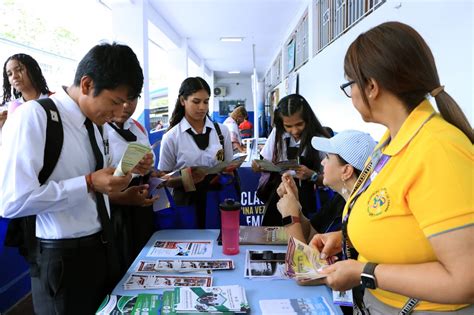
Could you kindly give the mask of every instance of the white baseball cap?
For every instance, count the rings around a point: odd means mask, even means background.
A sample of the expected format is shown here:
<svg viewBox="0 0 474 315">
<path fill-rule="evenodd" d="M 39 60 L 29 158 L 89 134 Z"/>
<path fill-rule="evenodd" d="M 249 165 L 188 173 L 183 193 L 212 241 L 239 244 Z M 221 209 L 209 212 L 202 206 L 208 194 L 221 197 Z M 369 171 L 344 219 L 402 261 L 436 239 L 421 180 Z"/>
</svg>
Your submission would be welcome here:
<svg viewBox="0 0 474 315">
<path fill-rule="evenodd" d="M 371 136 L 367 133 L 355 130 L 346 130 L 338 133 L 330 139 L 322 137 L 313 137 L 311 143 L 314 148 L 319 151 L 338 155 L 358 170 L 363 170 L 365 163 L 373 151 L 376 145 L 376 143 Z"/>
</svg>

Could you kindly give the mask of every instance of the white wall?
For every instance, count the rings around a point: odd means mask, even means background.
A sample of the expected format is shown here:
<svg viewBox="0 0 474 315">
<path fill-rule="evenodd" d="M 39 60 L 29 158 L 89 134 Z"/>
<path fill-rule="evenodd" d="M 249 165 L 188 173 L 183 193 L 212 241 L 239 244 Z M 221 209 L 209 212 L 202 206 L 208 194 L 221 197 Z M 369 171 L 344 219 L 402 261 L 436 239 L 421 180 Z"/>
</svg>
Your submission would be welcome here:
<svg viewBox="0 0 474 315">
<path fill-rule="evenodd" d="M 440 78 L 441 84 L 445 85 L 445 89 L 459 104 L 470 121 L 472 126 L 474 121 L 473 114 L 473 89 L 474 85 L 473 72 L 474 61 L 473 36 L 473 21 L 474 1 L 469 0 L 457 1 L 443 1 L 417 0 L 395 1 L 389 0 L 313 58 L 299 70 L 299 91 L 309 102 L 322 124 L 330 126 L 336 131 L 350 128 L 368 131 L 377 139 L 383 134 L 385 127 L 378 125 L 364 123 L 350 101 L 338 87 L 345 82 L 343 70 L 343 61 L 346 50 L 352 41 L 361 33 L 383 22 L 394 20 L 406 23 L 415 28 L 424 38 L 432 50 L 435 58 Z M 280 99 L 284 94 L 284 82 L 280 86 Z"/>
<path fill-rule="evenodd" d="M 214 111 L 219 111 L 219 104 L 218 106 L 220 100 L 245 100 L 246 108 L 249 111 L 254 111 L 253 105 L 251 84 L 251 80 L 250 76 L 246 77 L 241 76 L 237 76 L 234 78 L 216 78 L 214 82 L 214 87 L 226 87 L 226 97 L 214 97 Z"/>
</svg>

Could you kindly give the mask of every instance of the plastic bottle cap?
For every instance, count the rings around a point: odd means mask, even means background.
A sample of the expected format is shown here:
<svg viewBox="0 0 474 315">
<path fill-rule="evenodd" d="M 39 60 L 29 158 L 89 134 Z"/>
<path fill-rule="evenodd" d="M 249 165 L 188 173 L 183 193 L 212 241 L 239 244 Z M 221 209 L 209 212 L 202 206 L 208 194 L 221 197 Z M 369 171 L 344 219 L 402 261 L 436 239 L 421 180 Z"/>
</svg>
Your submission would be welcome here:
<svg viewBox="0 0 474 315">
<path fill-rule="evenodd" d="M 231 211 L 240 210 L 241 206 L 241 204 L 233 199 L 228 198 L 230 199 L 225 199 L 224 202 L 220 203 L 219 208 L 222 210 L 227 211 Z"/>
</svg>

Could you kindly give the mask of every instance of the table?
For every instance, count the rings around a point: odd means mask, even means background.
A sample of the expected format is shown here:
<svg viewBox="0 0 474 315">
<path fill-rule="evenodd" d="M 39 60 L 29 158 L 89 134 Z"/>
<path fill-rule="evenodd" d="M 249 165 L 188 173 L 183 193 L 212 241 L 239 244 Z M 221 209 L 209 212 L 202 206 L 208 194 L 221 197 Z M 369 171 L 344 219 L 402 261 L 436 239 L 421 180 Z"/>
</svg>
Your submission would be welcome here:
<svg viewBox="0 0 474 315">
<path fill-rule="evenodd" d="M 140 293 L 161 293 L 167 289 L 151 290 L 124 290 L 123 285 L 129 275 L 135 268 L 139 260 L 149 260 L 158 259 L 155 257 L 147 257 L 146 254 L 156 240 L 214 240 L 214 245 L 212 259 L 223 259 L 221 258 L 233 259 L 235 266 L 234 270 L 217 271 L 213 272 L 213 285 L 217 286 L 237 284 L 244 287 L 246 291 L 246 295 L 251 308 L 251 314 L 261 314 L 258 300 L 270 299 L 307 298 L 318 296 L 324 296 L 328 301 L 332 302 L 332 292 L 327 286 L 300 286 L 293 280 L 255 280 L 244 278 L 245 258 L 246 249 L 269 250 L 281 250 L 285 248 L 284 246 L 252 245 L 241 245 L 239 255 L 227 256 L 222 253 L 222 247 L 217 245 L 217 237 L 220 230 L 161 230 L 154 233 L 124 276 L 114 289 L 112 294 L 121 295 L 134 295 Z M 332 305 L 336 314 L 343 314 L 338 306 Z"/>
</svg>

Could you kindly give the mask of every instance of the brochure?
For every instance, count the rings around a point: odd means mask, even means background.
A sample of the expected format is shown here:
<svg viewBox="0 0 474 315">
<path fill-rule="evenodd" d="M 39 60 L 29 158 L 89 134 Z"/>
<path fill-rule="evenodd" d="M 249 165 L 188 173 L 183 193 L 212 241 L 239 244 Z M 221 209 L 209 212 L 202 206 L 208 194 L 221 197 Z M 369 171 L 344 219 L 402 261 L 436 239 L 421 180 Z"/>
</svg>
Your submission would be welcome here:
<svg viewBox="0 0 474 315">
<path fill-rule="evenodd" d="M 138 163 L 145 155 L 147 153 L 151 151 L 151 147 L 136 142 L 128 143 L 128 146 L 121 159 L 113 175 L 116 176 L 123 176 L 134 168 Z"/>
<path fill-rule="evenodd" d="M 223 161 L 212 167 L 196 167 L 196 169 L 200 169 L 204 171 L 207 175 L 212 174 L 216 174 L 224 172 L 231 172 L 241 166 L 241 165 L 245 160 L 247 156 L 248 155 L 242 155 L 235 158 L 231 161 Z"/>
<path fill-rule="evenodd" d="M 285 250 L 277 251 L 273 251 L 269 250 L 265 251 L 251 250 L 247 250 L 246 254 L 245 277 L 253 279 L 264 279 L 268 280 L 273 279 L 286 279 L 288 278 L 285 273 Z"/>
<path fill-rule="evenodd" d="M 149 198 L 153 198 L 157 196 L 159 197 L 153 204 L 153 211 L 157 212 L 158 211 L 172 207 L 171 206 L 171 204 L 167 194 L 164 187 L 160 185 L 166 181 L 161 178 L 153 177 L 148 181 L 149 189 Z"/>
<path fill-rule="evenodd" d="M 132 273 L 125 282 L 123 286 L 125 290 L 136 290 L 153 289 L 174 287 L 185 286 L 199 286 L 208 287 L 212 285 L 212 276 L 198 276 L 164 275 L 157 275 L 137 273 Z"/>
<path fill-rule="evenodd" d="M 289 314 L 300 315 L 334 315 L 335 313 L 325 298 L 320 296 L 312 298 L 281 299 L 261 300 L 259 302 L 262 315 L 285 315 Z"/>
<path fill-rule="evenodd" d="M 137 298 L 131 314 L 136 315 L 160 314 L 162 301 L 162 294 L 139 294 Z"/>
<path fill-rule="evenodd" d="M 328 264 L 326 261 L 319 258 L 320 253 L 315 249 L 292 237 L 289 238 L 285 264 L 286 266 L 286 274 L 291 278 L 304 282 L 327 277 L 317 272 Z"/>
<path fill-rule="evenodd" d="M 239 237 L 239 243 L 242 245 L 287 245 L 288 241 L 288 236 L 286 232 L 285 227 L 279 226 L 240 226 Z M 221 232 L 217 239 L 218 245 L 222 245 L 222 237 Z"/>
<path fill-rule="evenodd" d="M 131 314 L 134 307 L 137 299 L 137 295 L 131 296 L 113 295 L 111 294 L 106 296 L 96 312 L 96 315 L 127 315 Z"/>
<path fill-rule="evenodd" d="M 176 304 L 173 306 L 177 314 L 184 313 L 196 313 L 200 312 L 209 313 L 250 313 L 250 308 L 246 296 L 244 287 L 236 285 L 228 285 L 230 286 L 202 287 L 186 287 L 176 288 L 174 292 Z"/>
<path fill-rule="evenodd" d="M 140 260 L 135 270 L 137 272 L 205 272 L 211 270 L 230 270 L 234 269 L 234 262 L 229 259 L 205 260 L 162 260 L 161 259 L 154 261 L 146 261 Z"/>
<path fill-rule="evenodd" d="M 147 256 L 154 257 L 175 257 L 198 258 L 208 258 L 212 257 L 213 240 L 184 240 L 180 241 L 170 240 L 160 240 L 155 242 L 148 252 Z"/>
<path fill-rule="evenodd" d="M 300 165 L 297 160 L 291 160 L 281 161 L 275 164 L 268 160 L 264 159 L 260 160 L 256 159 L 255 162 L 263 171 L 272 172 L 278 172 L 280 173 L 289 170 L 293 170 L 297 169 Z"/>
</svg>

